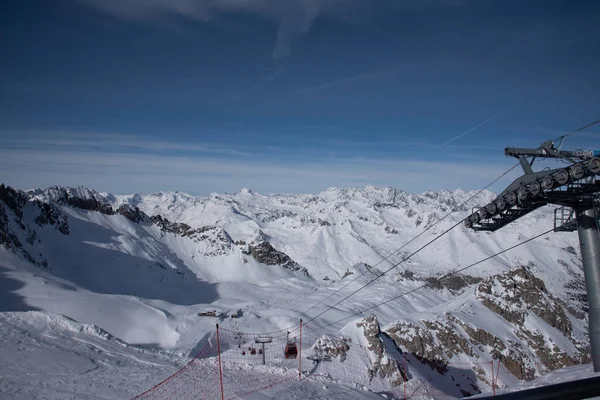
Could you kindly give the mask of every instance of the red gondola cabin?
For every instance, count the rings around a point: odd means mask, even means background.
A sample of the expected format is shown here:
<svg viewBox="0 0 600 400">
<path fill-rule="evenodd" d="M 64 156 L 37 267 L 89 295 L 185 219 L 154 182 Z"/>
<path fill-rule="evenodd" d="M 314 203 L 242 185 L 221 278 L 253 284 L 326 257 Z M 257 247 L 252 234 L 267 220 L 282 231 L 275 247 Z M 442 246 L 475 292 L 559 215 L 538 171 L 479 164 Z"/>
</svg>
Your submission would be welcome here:
<svg viewBox="0 0 600 400">
<path fill-rule="evenodd" d="M 297 358 L 298 351 L 297 348 L 296 343 L 290 342 L 289 341 L 286 345 L 284 353 L 285 355 L 285 359 L 293 359 Z"/>
</svg>

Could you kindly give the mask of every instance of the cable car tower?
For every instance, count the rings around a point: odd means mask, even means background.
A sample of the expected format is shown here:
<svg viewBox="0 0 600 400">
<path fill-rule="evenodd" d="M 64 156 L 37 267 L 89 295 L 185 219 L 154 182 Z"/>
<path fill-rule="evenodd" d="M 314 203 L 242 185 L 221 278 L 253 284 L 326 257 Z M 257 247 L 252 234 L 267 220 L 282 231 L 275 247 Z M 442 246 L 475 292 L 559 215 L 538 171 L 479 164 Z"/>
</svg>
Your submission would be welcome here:
<svg viewBox="0 0 600 400">
<path fill-rule="evenodd" d="M 600 200 L 600 151 L 588 151 L 584 150 L 570 151 L 561 150 L 563 143 L 568 134 L 557 139 L 544 142 L 540 147 L 533 149 L 507 147 L 504 155 L 518 158 L 524 174 L 513 182 L 493 201 L 475 211 L 464 220 L 465 227 L 480 231 L 495 231 L 542 206 L 553 204 L 562 206 L 555 211 L 554 231 L 578 231 L 589 306 L 589 334 L 594 372 L 600 371 L 600 238 L 599 234 Z M 569 164 L 563 168 L 550 169 L 534 172 L 532 167 L 535 159 L 548 158 L 560 159 Z"/>
</svg>

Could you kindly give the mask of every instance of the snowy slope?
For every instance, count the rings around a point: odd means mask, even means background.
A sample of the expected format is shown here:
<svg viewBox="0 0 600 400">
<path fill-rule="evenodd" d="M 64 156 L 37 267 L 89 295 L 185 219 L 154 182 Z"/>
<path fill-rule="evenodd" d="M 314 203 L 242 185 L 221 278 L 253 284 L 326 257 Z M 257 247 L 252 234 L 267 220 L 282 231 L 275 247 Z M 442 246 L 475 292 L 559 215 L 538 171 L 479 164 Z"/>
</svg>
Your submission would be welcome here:
<svg viewBox="0 0 600 400">
<path fill-rule="evenodd" d="M 151 216 L 158 214 L 171 220 L 199 227 L 213 225 L 221 226 L 235 240 L 244 240 L 258 229 L 265 233 L 276 248 L 280 249 L 308 270 L 311 275 L 321 280 L 326 275 L 333 279 L 343 276 L 347 269 L 360 262 L 373 265 L 421 232 L 432 223 L 452 210 L 456 211 L 424 236 L 406 248 L 405 252 L 419 247 L 460 220 L 477 204 L 484 204 L 494 198 L 494 193 L 484 192 L 468 204 L 457 207 L 476 193 L 460 191 L 427 192 L 421 195 L 410 194 L 391 188 L 377 188 L 368 186 L 363 189 L 331 189 L 315 195 L 262 195 L 245 189 L 235 194 L 212 194 L 206 197 L 196 197 L 176 192 L 162 192 L 158 194 L 121 196 L 107 195 L 114 207 L 128 202 Z M 411 259 L 415 269 L 428 274 L 442 272 L 479 259 L 500 249 L 501 245 L 534 235 L 552 226 L 551 209 L 547 208 L 535 212 L 520 220 L 518 232 L 511 226 L 494 234 L 473 232 L 460 227 Z M 469 273 L 476 275 L 487 276 L 518 260 L 525 263 L 532 261 L 544 264 L 548 259 L 539 260 L 539 254 L 520 251 L 477 268 Z M 565 234 L 553 236 L 550 247 L 559 248 L 578 245 L 576 235 Z M 385 261 L 379 269 L 388 268 L 391 264 Z M 549 256 L 567 256 L 559 251 Z M 398 261 L 400 257 L 393 257 L 392 261 Z"/>
<path fill-rule="evenodd" d="M 176 371 L 182 360 L 165 353 L 132 347 L 93 325 L 81 324 L 61 315 L 31 311 L 29 312 L 8 312 L 0 313 L 0 335 L 2 339 L 2 363 L 0 363 L 0 398 L 5 399 L 33 399 L 37 398 L 54 399 L 86 399 L 130 398 L 142 391 L 156 379 Z"/>
<path fill-rule="evenodd" d="M 127 399 L 135 396 L 179 369 L 187 360 L 164 352 L 131 346 L 93 325 L 82 324 L 61 315 L 30 311 L 26 312 L 0 312 L 0 336 L 2 340 L 2 358 L 4 362 L 0 363 L 0 398 L 5 400 L 58 399 Z M 296 384 L 286 387 L 285 393 L 292 398 L 318 398 L 322 396 L 332 399 L 382 399 L 380 395 L 339 385 L 329 380 L 307 381 L 302 384 Z M 259 394 L 248 398 L 261 398 Z"/>
<path fill-rule="evenodd" d="M 468 204 L 461 204 L 475 193 L 460 190 L 411 194 L 390 188 L 332 189 L 313 195 L 262 195 L 246 189 L 236 193 L 196 197 L 177 192 L 125 195 L 100 194 L 90 189 L 53 187 L 24 193 L 0 189 L 0 301 L 0 311 L 41 311 L 65 315 L 85 324 L 93 324 L 127 343 L 182 356 L 193 355 L 209 338 L 217 321 L 228 329 L 255 332 L 271 332 L 328 311 L 309 323 L 334 335 L 344 334 L 368 347 L 376 340 L 386 357 L 350 348 L 358 372 L 333 381 L 337 385 L 362 382 L 377 392 L 400 384 L 388 360 L 408 354 L 408 383 L 414 388 L 428 384 L 452 396 L 461 396 L 455 384 L 473 394 L 490 386 L 491 369 L 480 366 L 493 358 L 502 360 L 501 386 L 511 384 L 517 379 L 531 379 L 566 365 L 587 362 L 587 315 L 577 237 L 573 234 L 552 234 L 463 272 L 466 276 L 437 283 L 431 279 L 484 258 L 552 226 L 552 209 L 541 209 L 494 234 L 473 232 L 459 226 L 363 290 L 329 310 L 325 304 L 332 305 L 460 221 L 475 205 L 487 203 L 495 194 L 486 191 Z M 456 212 L 386 261 L 382 260 L 450 211 Z M 366 374 L 368 364 L 390 373 L 378 387 Z M 357 324 L 366 315 L 375 314 L 377 335 L 371 336 Z M 198 318 L 199 311 L 215 310 L 220 318 Z M 385 304 L 381 302 L 418 288 L 422 288 Z M 552 305 L 552 315 L 542 310 L 541 304 Z M 225 318 L 241 309 L 240 319 Z M 333 379 L 335 370 L 323 372 Z"/>
</svg>

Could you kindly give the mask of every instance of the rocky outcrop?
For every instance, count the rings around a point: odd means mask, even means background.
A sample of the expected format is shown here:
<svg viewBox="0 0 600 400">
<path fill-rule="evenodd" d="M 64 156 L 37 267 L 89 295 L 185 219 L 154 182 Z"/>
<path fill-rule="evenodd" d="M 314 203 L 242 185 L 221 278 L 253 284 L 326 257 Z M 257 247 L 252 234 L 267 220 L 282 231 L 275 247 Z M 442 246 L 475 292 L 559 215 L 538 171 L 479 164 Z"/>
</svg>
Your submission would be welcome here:
<svg viewBox="0 0 600 400">
<path fill-rule="evenodd" d="M 204 243 L 203 254 L 207 256 L 221 256 L 231 254 L 233 247 L 233 241 L 228 233 L 223 228 L 216 226 L 208 226 L 189 231 L 186 236 L 199 243 Z"/>
<path fill-rule="evenodd" d="M 423 362 L 442 373 L 446 372 L 446 367 L 448 362 L 446 350 L 436 342 L 432 331 L 416 324 L 401 322 L 396 322 L 387 328 L 385 332 L 393 341 L 398 349 L 411 353 Z"/>
<path fill-rule="evenodd" d="M 0 244 L 5 245 L 9 249 L 15 251 L 22 248 L 23 246 L 19 238 L 14 234 L 10 228 L 9 221 L 9 215 L 7 211 L 8 207 L 4 204 L 0 202 Z"/>
<path fill-rule="evenodd" d="M 39 226 L 50 225 L 55 226 L 58 231 L 64 235 L 68 235 L 70 233 L 67 216 L 64 215 L 55 205 L 41 202 L 37 200 L 33 203 L 38 206 L 40 210 L 40 214 L 34 219 L 35 223 Z"/>
<path fill-rule="evenodd" d="M 571 336 L 572 329 L 570 321 L 560 303 L 559 299 L 549 293 L 543 281 L 535 276 L 525 267 L 521 267 L 509 271 L 504 274 L 495 276 L 484 281 L 477 287 L 477 294 L 482 303 L 508 321 L 518 325 L 523 325 L 527 312 L 532 312 L 551 326 L 557 329 L 567 337 Z"/>
<path fill-rule="evenodd" d="M 20 220 L 23 216 L 23 208 L 27 201 L 28 200 L 25 194 L 10 187 L 0 183 L 0 199 Z"/>
<path fill-rule="evenodd" d="M 301 266 L 284 253 L 275 249 L 269 242 L 266 236 L 259 230 L 249 243 L 245 244 L 242 253 L 246 255 L 250 255 L 257 261 L 263 264 L 273 266 L 277 265 L 292 271 L 301 273 L 307 276 L 309 276 L 307 269 Z"/>
<path fill-rule="evenodd" d="M 72 188 L 66 187 L 55 186 L 45 189 L 39 189 L 28 192 L 31 200 L 38 200 L 47 203 L 53 203 L 70 206 L 71 207 L 86 210 L 97 211 L 109 215 L 114 214 L 114 211 L 107 199 L 99 193 L 93 190 L 83 187 Z"/>
<path fill-rule="evenodd" d="M 164 218 L 160 215 L 155 215 L 151 217 L 152 222 L 158 226 L 161 231 L 166 232 L 173 233 L 180 236 L 186 236 L 192 229 L 190 226 L 184 223 L 178 223 L 169 221 L 167 218 Z"/>
<path fill-rule="evenodd" d="M 35 265 L 44 269 L 49 269 L 48 262 L 42 256 L 34 257 L 31 252 L 26 249 L 26 245 L 33 247 L 41 243 L 39 236 L 28 224 L 24 223 L 23 219 L 26 207 L 30 207 L 29 212 L 34 212 L 39 211 L 40 214 L 35 218 L 35 222 L 40 226 L 47 225 L 54 225 L 62 234 L 69 235 L 69 229 L 66 217 L 58 210 L 47 204 L 38 202 L 29 202 L 27 196 L 22 192 L 1 184 L 0 187 L 0 245 L 2 245 L 14 253 L 18 254 L 26 260 Z"/>
<path fill-rule="evenodd" d="M 450 275 L 441 277 L 429 277 L 425 278 L 429 288 L 439 290 L 446 289 L 455 294 L 459 294 L 463 292 L 466 288 L 476 284 L 482 281 L 482 278 L 475 277 L 467 275 L 459 274 Z"/>
<path fill-rule="evenodd" d="M 230 236 L 223 228 L 216 226 L 207 226 L 195 229 L 184 223 L 178 223 L 172 222 L 159 215 L 151 217 L 152 222 L 158 226 L 162 231 L 172 233 L 182 237 L 191 238 L 194 242 L 205 245 L 198 250 L 205 256 L 221 256 L 230 254 L 233 247 L 233 241 Z"/>
<path fill-rule="evenodd" d="M 363 333 L 368 343 L 368 350 L 372 352 L 374 360 L 372 359 L 371 365 L 368 372 L 370 378 L 378 377 L 381 379 L 387 379 L 391 387 L 398 386 L 407 380 L 407 376 L 397 361 L 392 357 L 387 354 L 381 335 L 380 324 L 375 316 L 368 316 L 356 323 L 357 327 L 362 328 Z"/>
<path fill-rule="evenodd" d="M 350 349 L 351 340 L 347 338 L 341 338 L 339 339 L 324 335 L 317 339 L 311 349 L 313 353 L 313 357 L 317 360 L 329 360 L 332 358 L 337 358 L 341 362 L 345 361 L 347 353 Z"/>
<path fill-rule="evenodd" d="M 135 207 L 129 204 L 123 204 L 117 209 L 116 213 L 122 215 L 131 221 L 135 223 L 142 224 L 152 224 L 153 220 L 148 215 L 141 211 L 140 211 L 138 207 Z"/>
<path fill-rule="evenodd" d="M 274 221 L 281 218 L 288 217 L 295 217 L 298 215 L 297 214 L 291 211 L 287 210 L 274 210 L 276 211 L 267 212 L 266 215 L 257 215 L 258 218 L 264 223 L 266 223 Z"/>
<path fill-rule="evenodd" d="M 396 274 L 396 278 L 400 280 L 421 281 L 425 283 L 428 289 L 439 290 L 446 289 L 455 295 L 461 294 L 468 288 L 479 283 L 483 280 L 482 278 L 461 274 L 449 274 L 442 276 L 425 276 L 414 272 L 409 269 L 407 269 Z"/>
<path fill-rule="evenodd" d="M 397 347 L 410 352 L 442 373 L 450 360 L 457 356 L 466 356 L 473 360 L 479 360 L 481 353 L 500 361 L 517 379 L 531 380 L 548 371 L 589 361 L 589 350 L 586 343 L 582 343 L 574 337 L 571 321 L 560 300 L 548 291 L 543 281 L 535 276 L 524 266 L 483 280 L 471 277 L 458 276 L 456 282 L 452 282 L 447 286 L 442 281 L 434 285 L 434 280 L 424 279 L 430 282 L 429 287 L 436 289 L 444 287 L 454 293 L 470 286 L 477 285 L 474 290 L 478 301 L 494 313 L 506 320 L 512 328 L 514 337 L 501 337 L 468 323 L 468 315 L 463 318 L 461 313 L 447 313 L 434 320 L 421 320 L 418 324 L 399 321 L 389 326 L 386 331 Z M 527 327 L 532 318 L 538 318 L 564 335 L 579 351 L 575 354 L 569 353 L 537 331 Z M 420 280 L 419 276 L 409 271 L 404 271 L 400 277 L 409 280 Z M 490 379 L 474 368 L 479 379 L 489 383 Z"/>
</svg>

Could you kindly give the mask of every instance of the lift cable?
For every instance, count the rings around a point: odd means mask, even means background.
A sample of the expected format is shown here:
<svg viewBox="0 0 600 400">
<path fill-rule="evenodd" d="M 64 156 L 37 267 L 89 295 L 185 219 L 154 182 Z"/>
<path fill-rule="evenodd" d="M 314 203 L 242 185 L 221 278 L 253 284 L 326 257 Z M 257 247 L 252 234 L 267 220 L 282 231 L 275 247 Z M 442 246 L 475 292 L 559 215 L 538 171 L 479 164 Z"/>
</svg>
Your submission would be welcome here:
<svg viewBox="0 0 600 400">
<path fill-rule="evenodd" d="M 599 119 L 573 131 L 564 135 L 563 135 L 558 138 L 553 140 L 552 142 L 556 142 L 560 141 L 559 145 L 558 146 L 558 150 L 560 151 L 564 142 L 567 137 L 575 133 L 579 132 L 599 123 L 600 123 L 600 119 Z"/>
<path fill-rule="evenodd" d="M 353 295 L 357 293 L 390 271 L 409 259 L 416 254 L 459 225 L 464 219 L 463 219 L 406 257 L 385 271 L 362 286 L 334 304 L 330 306 L 322 312 L 306 322 L 310 322 L 321 316 Z M 439 223 L 455 211 L 453 210 L 447 214 L 426 229 L 418 235 L 393 252 L 373 266 L 374 267 L 385 261 Z M 519 165 L 521 164 L 517 163 L 489 184 L 465 201 L 458 206 L 460 207 L 478 195 L 511 171 Z M 362 273 L 343 286 L 338 289 L 328 296 L 314 305 L 303 312 L 306 313 L 317 306 L 321 304 L 355 281 L 365 273 Z M 588 124 L 562 136 L 556 140 L 561 140 L 561 147 L 565 138 L 575 133 L 579 132 L 599 123 L 600 123 L 600 119 Z"/>
<path fill-rule="evenodd" d="M 500 255 L 545 235 L 555 230 L 553 229 L 548 230 L 528 239 L 514 245 L 492 255 L 457 270 L 452 271 L 445 275 L 436 279 L 437 283 L 450 277 Z M 357 312 L 328 324 L 320 327 L 322 329 L 333 325 L 355 316 L 374 309 L 408 295 L 433 284 L 432 282 L 428 282 L 428 283 L 400 294 L 394 297 Z"/>
<path fill-rule="evenodd" d="M 521 164 L 517 163 L 510 168 L 477 192 L 461 203 L 452 210 L 443 216 L 407 242 L 374 265 L 370 268 L 374 268 L 381 264 L 413 242 L 440 223 L 452 214 L 456 212 L 458 209 L 479 195 L 518 166 Z M 366 273 L 362 272 L 353 279 L 348 282 L 320 301 L 303 311 L 303 315 L 329 299 L 364 275 Z M 391 268 L 394 268 L 411 257 L 407 257 Z M 388 272 L 386 272 L 376 277 L 374 281 Z"/>
</svg>

